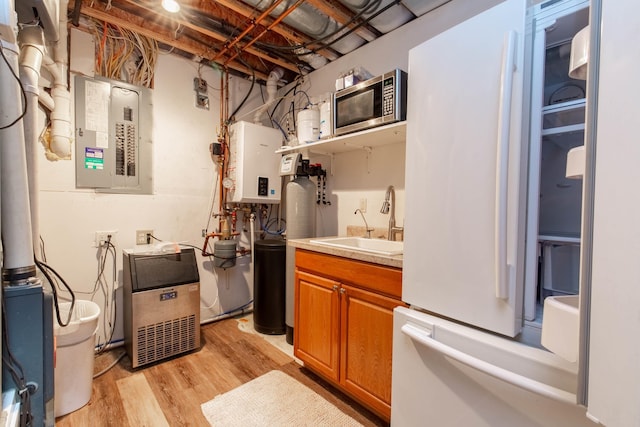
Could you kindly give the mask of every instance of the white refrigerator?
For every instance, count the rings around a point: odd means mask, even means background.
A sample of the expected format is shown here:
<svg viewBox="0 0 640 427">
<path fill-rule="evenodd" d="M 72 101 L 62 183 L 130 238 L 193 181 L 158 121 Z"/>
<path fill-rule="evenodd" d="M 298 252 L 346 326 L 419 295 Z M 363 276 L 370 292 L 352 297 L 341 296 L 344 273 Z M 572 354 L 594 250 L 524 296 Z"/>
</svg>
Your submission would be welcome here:
<svg viewBox="0 0 640 427">
<path fill-rule="evenodd" d="M 395 426 L 594 426 L 585 415 L 585 407 L 578 405 L 578 363 L 565 360 L 538 345 L 523 344 L 527 220 L 529 216 L 529 117 L 531 69 L 531 34 L 535 32 L 524 0 L 508 0 L 424 42 L 409 52 L 409 89 L 406 154 L 406 207 L 402 297 L 412 308 L 397 308 L 394 313 L 392 396 L 391 423 Z"/>
</svg>

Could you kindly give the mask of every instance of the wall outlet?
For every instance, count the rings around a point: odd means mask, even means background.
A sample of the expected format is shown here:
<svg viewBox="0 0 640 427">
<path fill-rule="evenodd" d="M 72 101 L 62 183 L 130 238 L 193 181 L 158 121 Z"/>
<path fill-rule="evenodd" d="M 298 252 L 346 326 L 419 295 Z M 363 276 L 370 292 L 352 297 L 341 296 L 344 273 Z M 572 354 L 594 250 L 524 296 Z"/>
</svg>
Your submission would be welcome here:
<svg viewBox="0 0 640 427">
<path fill-rule="evenodd" d="M 207 84 L 206 80 L 196 77 L 194 79 L 194 90 L 199 93 L 204 94 L 208 93 L 207 92 Z"/>
<path fill-rule="evenodd" d="M 150 244 L 152 241 L 153 230 L 137 230 L 136 233 L 136 245 L 141 245 Z"/>
<path fill-rule="evenodd" d="M 94 247 L 100 247 L 104 245 L 109 239 L 109 236 L 111 236 L 110 242 L 113 243 L 115 239 L 115 235 L 117 234 L 117 230 L 112 230 L 110 231 L 96 231 L 95 234 Z"/>
<path fill-rule="evenodd" d="M 367 199 L 365 198 L 361 198 L 359 204 L 359 209 L 364 213 L 366 213 L 367 207 Z"/>
<path fill-rule="evenodd" d="M 196 93 L 196 107 L 203 109 L 209 110 L 209 100 L 208 96 L 204 95 L 198 93 L 197 95 Z"/>
</svg>

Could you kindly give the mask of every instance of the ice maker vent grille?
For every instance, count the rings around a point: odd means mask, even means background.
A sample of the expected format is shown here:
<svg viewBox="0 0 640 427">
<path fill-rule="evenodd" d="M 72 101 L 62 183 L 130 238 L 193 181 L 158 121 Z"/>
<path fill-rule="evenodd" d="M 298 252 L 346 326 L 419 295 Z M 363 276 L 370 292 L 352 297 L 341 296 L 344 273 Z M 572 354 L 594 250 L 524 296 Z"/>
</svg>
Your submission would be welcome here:
<svg viewBox="0 0 640 427">
<path fill-rule="evenodd" d="M 137 358 L 138 366 L 150 363 L 188 351 L 192 350 L 196 348 L 196 315 L 192 315 L 184 317 L 144 326 L 138 328 L 137 333 Z"/>
</svg>

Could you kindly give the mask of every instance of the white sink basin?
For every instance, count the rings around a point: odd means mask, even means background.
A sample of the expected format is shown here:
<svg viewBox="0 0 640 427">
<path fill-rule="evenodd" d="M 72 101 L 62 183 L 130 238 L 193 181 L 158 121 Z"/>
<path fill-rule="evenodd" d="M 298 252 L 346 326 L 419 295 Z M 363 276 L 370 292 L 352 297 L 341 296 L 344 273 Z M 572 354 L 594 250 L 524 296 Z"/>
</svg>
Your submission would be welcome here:
<svg viewBox="0 0 640 427">
<path fill-rule="evenodd" d="M 313 239 L 309 242 L 318 244 L 357 251 L 386 255 L 398 255 L 403 253 L 403 242 L 399 241 L 393 241 L 378 239 L 372 239 L 360 237 L 336 237 L 332 238 Z"/>
<path fill-rule="evenodd" d="M 577 362 L 579 329 L 579 295 L 571 295 L 569 296 L 557 296 L 547 297 L 544 301 L 544 311 L 542 325 L 542 331 L 541 342 L 544 347 L 556 354 L 571 362 Z"/>
</svg>

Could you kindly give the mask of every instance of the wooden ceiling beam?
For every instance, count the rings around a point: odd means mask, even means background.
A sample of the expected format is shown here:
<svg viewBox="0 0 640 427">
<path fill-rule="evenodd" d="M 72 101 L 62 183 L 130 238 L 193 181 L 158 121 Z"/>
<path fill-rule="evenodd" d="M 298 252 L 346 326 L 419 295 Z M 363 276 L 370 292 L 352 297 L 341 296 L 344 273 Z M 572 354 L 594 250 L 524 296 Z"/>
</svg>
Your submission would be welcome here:
<svg viewBox="0 0 640 427">
<path fill-rule="evenodd" d="M 228 42 L 228 38 L 220 33 L 201 27 L 187 20 L 180 18 L 180 15 L 172 15 L 168 18 L 174 22 L 201 34 L 212 38 L 223 43 Z M 267 53 L 252 47 L 242 50 L 260 58 L 294 72 L 299 74 L 299 68 L 293 64 L 279 58 L 273 57 Z M 135 5 L 150 13 L 158 15 L 158 11 L 145 5 L 140 4 L 131 0 L 126 0 L 127 2 Z"/>
<path fill-rule="evenodd" d="M 143 18 L 131 16 L 124 12 L 112 9 L 108 11 L 100 9 L 97 4 L 89 0 L 82 0 L 82 14 L 132 31 L 183 51 L 210 61 L 215 57 L 217 52 L 213 51 L 210 47 L 198 42 L 189 40 L 178 40 L 166 31 L 158 26 L 145 21 Z M 233 62 L 226 65 L 230 68 L 247 75 L 252 75 L 252 70 L 237 62 Z M 267 80 L 268 74 L 253 70 L 257 79 Z M 136 23 L 141 20 L 144 25 Z M 94 3 L 93 7 L 90 5 Z"/>
</svg>

